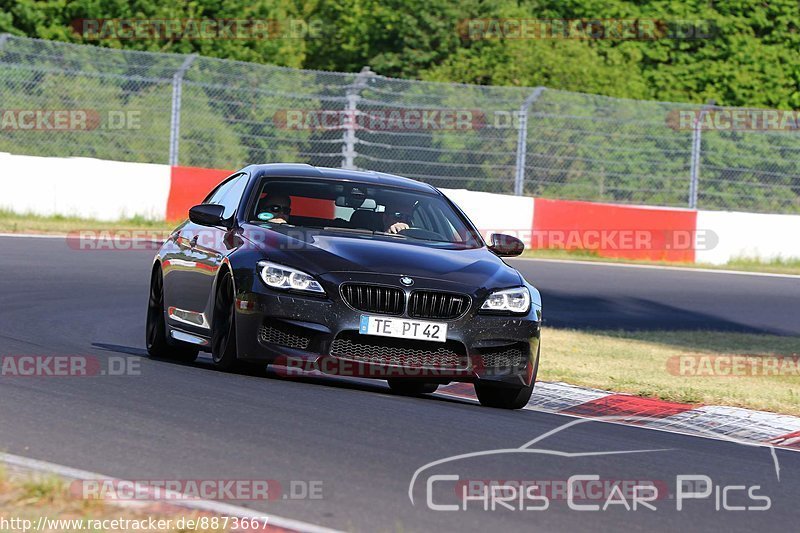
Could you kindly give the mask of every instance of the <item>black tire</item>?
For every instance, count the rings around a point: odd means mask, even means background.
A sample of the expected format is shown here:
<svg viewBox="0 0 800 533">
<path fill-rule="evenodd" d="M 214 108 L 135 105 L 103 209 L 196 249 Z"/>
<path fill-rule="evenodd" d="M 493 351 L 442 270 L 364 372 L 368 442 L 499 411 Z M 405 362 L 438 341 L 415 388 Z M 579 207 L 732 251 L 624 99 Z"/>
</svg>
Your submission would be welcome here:
<svg viewBox="0 0 800 533">
<path fill-rule="evenodd" d="M 436 383 L 432 383 L 406 379 L 389 379 L 388 383 L 392 392 L 397 394 L 406 395 L 412 395 L 427 394 L 435 392 L 437 390 L 439 385 Z"/>
<path fill-rule="evenodd" d="M 512 387 L 479 382 L 475 383 L 475 391 L 478 399 L 482 406 L 506 409 L 521 409 L 527 405 L 531 397 L 537 379 L 539 362 L 540 348 L 537 355 L 533 373 L 530 385 L 521 387 Z"/>
<path fill-rule="evenodd" d="M 151 278 L 146 325 L 146 346 L 148 354 L 151 358 L 170 360 L 188 363 L 195 361 L 200 350 L 190 345 L 182 344 L 171 345 L 167 339 L 163 295 L 163 275 L 160 267 L 156 267 Z"/>
<path fill-rule="evenodd" d="M 224 371 L 235 371 L 240 365 L 237 354 L 235 316 L 235 297 L 233 284 L 230 272 L 226 271 L 221 277 L 218 283 L 215 299 L 212 323 L 211 348 L 212 361 L 217 368 Z"/>
</svg>

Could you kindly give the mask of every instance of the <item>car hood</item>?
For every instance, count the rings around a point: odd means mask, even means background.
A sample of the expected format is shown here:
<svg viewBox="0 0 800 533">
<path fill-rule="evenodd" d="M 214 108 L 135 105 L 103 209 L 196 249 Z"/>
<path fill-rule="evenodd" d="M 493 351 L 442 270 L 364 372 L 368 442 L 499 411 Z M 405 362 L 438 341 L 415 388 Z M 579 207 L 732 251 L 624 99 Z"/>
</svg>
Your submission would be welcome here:
<svg viewBox="0 0 800 533">
<path fill-rule="evenodd" d="M 246 224 L 243 234 L 244 238 L 263 251 L 270 260 L 317 274 L 336 272 L 364 272 L 440 279 L 473 287 L 506 287 L 520 285 L 523 281 L 519 273 L 485 248 L 471 249 L 450 249 L 411 240 L 357 235 L 349 235 L 334 231 L 288 227 L 273 230 Z"/>
</svg>

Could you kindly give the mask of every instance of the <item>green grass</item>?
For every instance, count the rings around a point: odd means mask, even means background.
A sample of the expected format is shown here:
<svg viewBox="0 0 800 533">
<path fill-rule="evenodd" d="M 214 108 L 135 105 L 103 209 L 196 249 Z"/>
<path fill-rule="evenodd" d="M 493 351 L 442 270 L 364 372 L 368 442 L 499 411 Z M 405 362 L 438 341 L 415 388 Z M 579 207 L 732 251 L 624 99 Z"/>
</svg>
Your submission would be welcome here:
<svg viewBox="0 0 800 533">
<path fill-rule="evenodd" d="M 34 528 L 40 518 L 83 521 L 82 527 L 77 528 L 99 532 L 120 530 L 96 529 L 93 525 L 106 520 L 134 520 L 146 522 L 151 516 L 156 520 L 171 520 L 171 528 L 164 531 L 183 533 L 188 529 L 178 529 L 178 520 L 182 518 L 196 520 L 202 516 L 211 517 L 216 515 L 205 512 L 161 506 L 159 502 L 141 502 L 150 505 L 140 508 L 115 505 L 115 500 L 89 499 L 81 498 L 79 494 L 71 493 L 67 482 L 62 478 L 37 474 L 14 473 L 0 481 L 0 516 L 10 517 L 30 521 Z M 223 532 L 222 527 L 198 527 L 194 531 L 209 532 Z M 0 462 L 0 469 L 4 467 Z"/>
<path fill-rule="evenodd" d="M 129 230 L 138 229 L 162 231 L 168 231 L 174 228 L 178 223 L 170 223 L 160 220 L 149 220 L 139 216 L 109 222 L 61 215 L 49 216 L 43 216 L 27 214 L 19 214 L 6 210 L 0 210 L 0 232 L 7 233 L 27 233 L 62 234 L 82 230 L 107 230 L 111 231 L 124 229 Z"/>
<path fill-rule="evenodd" d="M 658 331 L 636 332 L 612 331 L 582 331 L 546 328 L 542 336 L 542 356 L 539 379 L 546 381 L 561 381 L 572 384 L 685 403 L 723 405 L 771 411 L 786 414 L 800 415 L 800 369 L 796 366 L 800 358 L 800 337 L 709 331 Z M 680 362 L 699 356 L 731 356 L 746 356 L 753 365 L 762 364 L 773 356 L 784 356 L 784 360 L 795 365 L 784 366 L 782 375 L 753 375 L 740 371 L 734 376 L 714 372 L 682 373 L 678 370 Z"/>
<path fill-rule="evenodd" d="M 764 269 L 770 269 L 762 271 L 767 271 L 777 273 L 796 274 L 800 274 L 800 258 L 787 259 L 779 258 L 766 262 L 760 260 L 756 258 L 736 258 L 728 262 L 725 268 L 738 270 L 749 271 Z"/>
<path fill-rule="evenodd" d="M 43 501 L 47 501 L 51 502 L 58 498 L 65 490 L 65 484 L 62 478 L 52 476 L 46 476 L 42 477 L 34 477 L 24 480 L 21 484 L 21 498 L 25 500 Z"/>
</svg>

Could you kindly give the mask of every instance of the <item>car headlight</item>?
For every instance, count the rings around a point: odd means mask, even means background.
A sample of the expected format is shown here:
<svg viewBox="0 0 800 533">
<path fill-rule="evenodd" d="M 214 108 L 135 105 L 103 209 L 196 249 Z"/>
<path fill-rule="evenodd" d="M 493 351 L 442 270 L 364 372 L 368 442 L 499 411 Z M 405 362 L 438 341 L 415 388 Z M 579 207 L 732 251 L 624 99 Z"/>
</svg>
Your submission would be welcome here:
<svg viewBox="0 0 800 533">
<path fill-rule="evenodd" d="M 265 284 L 272 288 L 288 290 L 293 290 L 321 294 L 325 292 L 319 283 L 311 275 L 296 269 L 267 261 L 262 261 L 258 263 L 260 275 Z"/>
<path fill-rule="evenodd" d="M 502 313 L 513 313 L 518 314 L 527 313 L 530 309 L 531 300 L 530 293 L 526 287 L 515 287 L 517 288 L 499 290 L 492 292 L 488 297 L 480 309 L 484 311 Z"/>
</svg>

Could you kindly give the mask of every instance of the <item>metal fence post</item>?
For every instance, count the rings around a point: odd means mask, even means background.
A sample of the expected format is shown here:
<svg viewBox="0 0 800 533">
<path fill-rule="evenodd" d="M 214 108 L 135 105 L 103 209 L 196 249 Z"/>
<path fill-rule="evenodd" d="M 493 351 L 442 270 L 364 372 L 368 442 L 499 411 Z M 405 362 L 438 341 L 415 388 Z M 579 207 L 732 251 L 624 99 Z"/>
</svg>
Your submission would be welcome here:
<svg viewBox="0 0 800 533">
<path fill-rule="evenodd" d="M 347 86 L 344 125 L 344 129 L 342 153 L 343 157 L 342 164 L 342 169 L 355 169 L 354 160 L 357 154 L 355 149 L 356 137 L 356 120 L 357 106 L 358 102 L 361 98 L 360 93 L 367 85 L 368 78 L 376 74 L 371 71 L 369 66 L 365 66 L 357 76 L 353 84 Z"/>
<path fill-rule="evenodd" d="M 4 47 L 7 41 L 11 34 L 3 33 L 1 34 L 0 35 L 0 49 L 1 51 Z"/>
<path fill-rule="evenodd" d="M 694 126 L 692 130 L 692 147 L 690 167 L 689 209 L 697 209 L 699 190 L 699 179 L 702 135 L 702 123 L 705 115 L 710 107 L 716 104 L 712 99 L 708 104 L 702 107 L 698 117 L 694 120 Z"/>
<path fill-rule="evenodd" d="M 172 97 L 171 118 L 170 135 L 169 162 L 170 166 L 174 166 L 178 165 L 180 126 L 180 120 L 183 78 L 186 72 L 198 54 L 191 54 L 185 58 L 183 63 L 173 77 L 172 88 Z"/>
<path fill-rule="evenodd" d="M 514 194 L 518 196 L 523 195 L 525 178 L 525 164 L 527 152 L 527 132 L 528 114 L 530 106 L 538 99 L 545 88 L 543 87 L 536 87 L 532 93 L 526 98 L 518 112 L 519 118 L 516 157 Z"/>
</svg>

